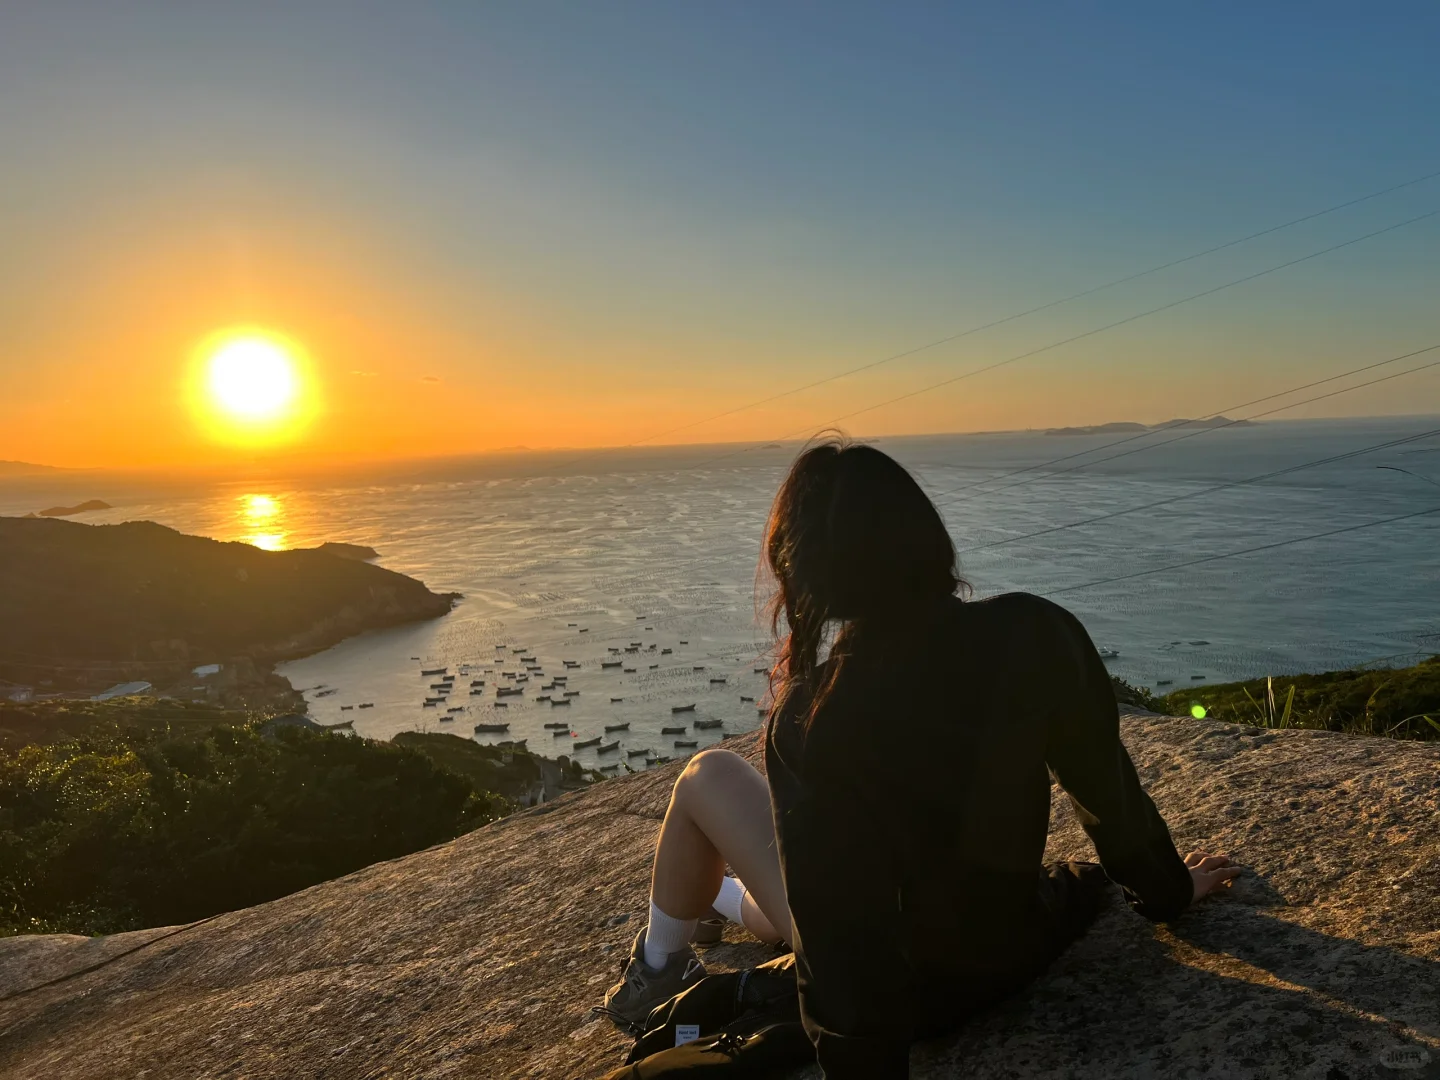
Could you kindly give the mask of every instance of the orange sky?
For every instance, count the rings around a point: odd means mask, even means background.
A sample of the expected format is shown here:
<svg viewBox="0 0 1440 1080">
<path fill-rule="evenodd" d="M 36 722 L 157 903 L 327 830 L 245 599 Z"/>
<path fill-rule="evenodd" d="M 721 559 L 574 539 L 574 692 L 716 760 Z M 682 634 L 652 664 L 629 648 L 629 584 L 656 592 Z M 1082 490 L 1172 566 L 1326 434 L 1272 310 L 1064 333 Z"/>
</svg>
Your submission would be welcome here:
<svg viewBox="0 0 1440 1080">
<path fill-rule="evenodd" d="M 299 340 L 314 360 L 317 414 L 300 441 L 275 451 L 324 459 L 415 458 L 503 448 L 780 440 L 836 423 L 858 435 L 1008 429 L 1199 415 L 1435 342 L 1436 217 L 892 406 L 872 405 L 1434 210 L 1433 181 L 757 408 L 757 400 L 1400 182 L 1428 163 L 1378 154 L 1367 117 L 1324 115 L 1323 137 L 1297 142 L 1299 97 L 1273 116 L 1250 106 L 1272 94 L 1273 55 L 1256 56 L 1255 83 L 1237 103 L 1216 95 L 1209 57 L 1149 85 L 1165 107 L 1110 86 L 1107 73 L 1139 54 L 1130 44 L 1075 75 L 1092 95 L 1021 78 L 1089 54 L 1057 39 L 1051 60 L 977 48 L 968 62 L 987 93 L 973 94 L 950 61 L 919 72 L 902 49 L 887 94 L 841 76 L 803 27 L 784 60 L 674 26 L 676 53 L 643 46 L 617 25 L 559 34 L 519 16 L 466 15 L 463 33 L 427 23 L 345 28 L 308 14 L 280 28 L 243 12 L 69 17 L 46 6 L 0 21 L 0 412 L 0 458 L 67 466 L 196 466 L 251 460 L 258 451 L 213 442 L 184 402 L 187 362 L 197 343 L 221 328 L 253 323 Z M 1440 412 L 1440 368 L 1286 416 Z M 1376 116 L 1404 102 L 1358 69 L 1351 88 Z M 1338 76 L 1320 61 L 1285 78 L 1321 91 Z M 737 85 L 733 46 L 771 91 Z M 700 40 L 718 42 L 681 72 L 667 62 Z M 853 28 L 870 49 L 884 26 Z"/>
</svg>

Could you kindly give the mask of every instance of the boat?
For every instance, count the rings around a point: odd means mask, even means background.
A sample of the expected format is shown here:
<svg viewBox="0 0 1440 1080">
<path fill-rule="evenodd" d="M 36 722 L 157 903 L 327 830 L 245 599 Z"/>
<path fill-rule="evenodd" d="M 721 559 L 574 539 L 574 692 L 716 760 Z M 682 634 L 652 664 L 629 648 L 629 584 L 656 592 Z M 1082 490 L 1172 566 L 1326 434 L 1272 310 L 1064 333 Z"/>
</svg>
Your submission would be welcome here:
<svg viewBox="0 0 1440 1080">
<path fill-rule="evenodd" d="M 547 694 L 542 695 L 538 695 L 535 699 L 536 702 L 551 701 L 551 696 Z"/>
<path fill-rule="evenodd" d="M 623 665 L 623 661 L 615 661 L 611 662 L 607 661 L 602 661 L 601 666 L 602 669 L 606 669 L 621 668 Z"/>
<path fill-rule="evenodd" d="M 599 746 L 597 749 L 597 753 L 604 754 L 618 750 L 620 745 L 619 740 Z"/>
<path fill-rule="evenodd" d="M 628 731 L 630 725 L 628 721 L 620 724 L 608 725 L 604 725 L 604 732 L 609 733 L 619 731 Z"/>
<path fill-rule="evenodd" d="M 447 700 L 446 696 L 435 696 L 431 697 L 426 697 L 424 700 L 425 704 L 433 705 L 438 704 Z"/>
<path fill-rule="evenodd" d="M 681 645 L 688 645 L 688 640 L 681 639 L 678 643 Z"/>
<path fill-rule="evenodd" d="M 577 741 L 572 745 L 576 750 L 597 746 L 601 743 L 601 737 L 597 736 L 590 739 Z"/>
<path fill-rule="evenodd" d="M 662 727 L 661 732 L 662 735 L 684 734 L 688 729 L 684 726 L 668 726 L 666 727 Z"/>
<path fill-rule="evenodd" d="M 443 723 L 452 722 L 456 719 L 454 716 L 447 715 L 439 717 L 439 722 Z"/>
<path fill-rule="evenodd" d="M 1170 685 L 1173 683 L 1173 679 L 1160 679 L 1155 681 L 1157 686 Z"/>
<path fill-rule="evenodd" d="M 649 748 L 642 749 L 630 750 L 626 753 L 627 758 L 644 757 L 652 752 Z"/>
<path fill-rule="evenodd" d="M 644 762 L 649 766 L 667 763 L 671 760 L 669 756 L 657 756 L 655 757 L 647 757 Z"/>
<path fill-rule="evenodd" d="M 673 745 L 677 748 L 698 748 L 698 741 L 692 740 L 676 740 Z"/>
<path fill-rule="evenodd" d="M 576 690 L 565 690 L 563 693 L 566 699 L 572 698 L 580 696 L 580 691 Z"/>
<path fill-rule="evenodd" d="M 1189 678 L 1193 681 L 1203 680 L 1207 677 L 1202 674 L 1192 674 Z"/>
<path fill-rule="evenodd" d="M 696 665 L 691 669 L 696 672 L 700 672 L 706 670 L 705 665 Z"/>
<path fill-rule="evenodd" d="M 460 713 L 465 711 L 465 707 L 461 706 L 447 709 L 447 714 L 451 714 Z"/>
<path fill-rule="evenodd" d="M 533 664 L 537 662 L 537 658 L 534 656 L 520 656 L 522 663 Z"/>
<path fill-rule="evenodd" d="M 354 705 L 341 705 L 341 711 L 347 711 L 353 709 Z"/>
<path fill-rule="evenodd" d="M 720 719 L 701 719 L 695 721 L 693 726 L 698 730 L 707 730 L 720 728 L 724 721 Z"/>
<path fill-rule="evenodd" d="M 338 688 L 332 688 L 319 691 L 316 695 L 317 698 L 329 696 L 338 692 Z"/>
<path fill-rule="evenodd" d="M 493 704 L 495 708 L 508 708 L 508 703 L 503 701 L 497 701 Z"/>
<path fill-rule="evenodd" d="M 580 628 L 578 632 L 582 633 L 589 632 L 589 628 Z"/>
<path fill-rule="evenodd" d="M 567 737 L 570 735 L 569 726 L 567 725 L 562 729 L 552 731 L 552 737 Z"/>
<path fill-rule="evenodd" d="M 696 704 L 688 704 L 690 705 L 677 706 L 671 707 L 671 713 L 675 714 L 687 712 L 693 712 L 696 708 Z"/>
<path fill-rule="evenodd" d="M 443 683 L 437 683 L 429 684 L 428 688 L 432 690 L 448 690 L 450 685 L 451 684 Z"/>
<path fill-rule="evenodd" d="M 482 687 L 486 685 L 485 680 L 481 679 L 474 679 L 468 684 L 472 687 Z"/>
<path fill-rule="evenodd" d="M 434 676 L 447 674 L 446 673 L 448 669 L 444 667 L 433 669 L 422 669 L 420 673 L 423 676 Z"/>
<path fill-rule="evenodd" d="M 358 707 L 361 709 L 367 709 L 375 707 L 373 702 L 366 702 L 364 703 L 360 703 Z"/>
<path fill-rule="evenodd" d="M 328 730 L 332 730 L 353 729 L 353 721 L 347 719 L 334 724 L 322 725 Z"/>
<path fill-rule="evenodd" d="M 714 685 L 717 684 L 723 684 L 727 681 L 725 677 L 713 677 L 709 679 L 710 684 Z"/>
<path fill-rule="evenodd" d="M 564 676 L 556 676 L 552 678 L 552 682 L 559 684 L 566 684 L 568 681 L 568 677 Z"/>
<path fill-rule="evenodd" d="M 617 771 L 620 766 L 619 762 L 598 767 L 598 771 L 605 772 Z"/>
<path fill-rule="evenodd" d="M 662 655 L 668 655 L 673 653 L 672 649 L 667 647 L 660 650 Z"/>
<path fill-rule="evenodd" d="M 550 700 L 551 707 L 562 706 L 568 706 L 572 703 L 570 697 L 558 698 L 560 699 L 552 698 Z"/>
<path fill-rule="evenodd" d="M 485 690 L 482 688 L 477 688 L 470 691 L 470 696 L 482 696 L 485 694 Z"/>
<path fill-rule="evenodd" d="M 527 739 L 521 739 L 519 740 L 504 740 L 494 745 L 501 749 L 526 749 Z"/>
<path fill-rule="evenodd" d="M 543 726 L 548 729 L 554 729 L 569 730 L 569 722 L 545 722 Z"/>
<path fill-rule="evenodd" d="M 437 702 L 428 700 L 422 703 L 422 707 L 427 708 L 433 708 L 437 706 Z"/>
<path fill-rule="evenodd" d="M 637 669 L 635 668 L 623 668 L 623 673 L 636 673 Z"/>
<path fill-rule="evenodd" d="M 653 670 L 658 669 L 659 664 L 651 664 L 648 669 Z"/>
<path fill-rule="evenodd" d="M 557 689 L 555 682 L 542 684 L 540 688 L 543 691 L 552 691 Z"/>
<path fill-rule="evenodd" d="M 442 681 L 447 683 L 455 681 L 456 676 L 452 674 L 447 674 L 442 677 Z"/>
<path fill-rule="evenodd" d="M 491 722 L 482 722 L 474 725 L 474 732 L 479 733 L 491 733 L 504 732 L 508 731 L 509 726 L 508 722 L 493 723 Z"/>
<path fill-rule="evenodd" d="M 418 661 L 421 659 L 418 657 L 413 656 L 409 658 L 412 661 Z"/>
<path fill-rule="evenodd" d="M 756 667 L 752 669 L 754 674 L 768 674 L 769 669 L 762 667 Z"/>
<path fill-rule="evenodd" d="M 741 695 L 739 700 L 743 703 L 754 703 L 754 696 L 749 696 Z"/>
<path fill-rule="evenodd" d="M 1107 660 L 1119 658 L 1120 654 L 1118 650 L 1111 648 L 1099 648 L 1097 651 L 1102 660 Z"/>
<path fill-rule="evenodd" d="M 578 624 L 573 622 L 567 624 L 568 629 L 569 628 L 574 628 L 578 626 Z"/>
<path fill-rule="evenodd" d="M 523 695 L 524 691 L 523 687 L 501 687 L 497 689 L 497 697 L 502 697 Z"/>
</svg>

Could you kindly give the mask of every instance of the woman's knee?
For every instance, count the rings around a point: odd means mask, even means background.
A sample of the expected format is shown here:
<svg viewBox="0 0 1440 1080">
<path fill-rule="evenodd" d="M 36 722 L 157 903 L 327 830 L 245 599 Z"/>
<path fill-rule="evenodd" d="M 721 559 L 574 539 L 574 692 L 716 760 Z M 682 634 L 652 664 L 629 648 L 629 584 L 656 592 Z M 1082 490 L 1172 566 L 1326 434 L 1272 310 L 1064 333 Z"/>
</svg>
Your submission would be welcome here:
<svg viewBox="0 0 1440 1080">
<path fill-rule="evenodd" d="M 741 756 L 729 750 L 713 748 L 701 752 L 691 757 L 674 785 L 671 799 L 682 799 L 711 790 L 749 781 L 752 777 L 758 777 L 758 771 Z"/>
</svg>

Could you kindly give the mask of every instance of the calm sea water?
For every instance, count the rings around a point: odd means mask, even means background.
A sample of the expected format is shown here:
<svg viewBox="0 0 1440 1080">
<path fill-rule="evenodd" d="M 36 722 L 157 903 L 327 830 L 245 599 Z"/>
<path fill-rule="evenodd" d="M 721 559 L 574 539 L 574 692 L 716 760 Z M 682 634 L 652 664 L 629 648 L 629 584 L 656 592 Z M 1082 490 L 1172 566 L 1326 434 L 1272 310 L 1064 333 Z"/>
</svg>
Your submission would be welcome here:
<svg viewBox="0 0 1440 1080">
<path fill-rule="evenodd" d="M 755 574 L 761 524 L 794 446 L 743 452 L 724 447 L 477 459 L 311 479 L 259 478 L 239 484 L 189 484 L 105 475 L 0 485 L 0 513 L 11 514 L 96 496 L 117 506 L 77 519 L 96 523 L 149 518 L 185 531 L 277 549 L 344 540 L 377 547 L 382 565 L 466 597 L 447 618 L 360 636 L 280 669 L 312 699 L 311 715 L 324 724 L 352 718 L 359 733 L 383 739 L 403 730 L 451 730 L 468 736 L 476 722 L 509 722 L 509 735 L 544 753 L 572 752 L 590 766 L 626 761 L 628 749 L 679 756 L 663 725 L 720 719 L 723 728 L 686 734 L 702 747 L 756 726 L 764 690 L 766 635 L 756 620 Z M 1275 423 L 1209 433 L 1152 450 L 1153 437 L 1100 451 L 1118 437 L 1015 434 L 878 440 L 937 496 L 977 596 L 1020 589 L 1053 596 L 1080 616 L 1100 646 L 1118 651 L 1111 670 L 1138 684 L 1167 689 L 1250 676 L 1405 660 L 1440 650 L 1440 513 L 1179 569 L 1176 564 L 1440 506 L 1440 438 L 1433 437 L 1251 484 L 1206 491 L 1219 485 L 1438 428 L 1433 418 Z M 427 683 L 419 668 L 462 668 L 452 721 L 421 705 Z M 499 671 L 522 671 L 520 654 L 536 657 L 544 672 L 504 709 L 494 707 Z M 627 722 L 618 752 L 570 751 L 570 745 Z M 534 701 L 557 673 L 578 693 L 567 707 Z M 1138 506 L 1148 509 L 999 546 L 997 542 Z M 1069 472 L 1073 466 L 1139 446 L 1145 451 Z M 1152 569 L 1158 573 L 1107 584 L 1090 583 Z M 1064 455 L 1079 455 L 1046 468 L 1015 472 Z M 486 693 L 470 696 L 469 679 L 486 679 Z M 558 738 L 542 725 L 569 721 Z"/>
</svg>

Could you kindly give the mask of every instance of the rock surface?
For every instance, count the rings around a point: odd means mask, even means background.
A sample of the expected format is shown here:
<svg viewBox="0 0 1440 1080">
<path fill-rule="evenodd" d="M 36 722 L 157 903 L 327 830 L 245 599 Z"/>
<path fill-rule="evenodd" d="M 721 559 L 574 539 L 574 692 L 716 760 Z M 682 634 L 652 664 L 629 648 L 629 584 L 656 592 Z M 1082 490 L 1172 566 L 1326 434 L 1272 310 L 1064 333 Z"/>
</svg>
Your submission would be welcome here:
<svg viewBox="0 0 1440 1080">
<path fill-rule="evenodd" d="M 572 795 L 439 846 L 275 901 L 190 925 L 97 939 L 41 936 L 0 941 L 0 1077 L 43 1077 L 593 1077 L 620 1063 L 629 1041 L 587 1011 L 610 982 L 645 910 L 651 846 L 679 764 Z M 911 1053 L 914 1077 L 1309 1077 L 1326 1080 L 1440 1075 L 1440 747 L 1318 732 L 1248 729 L 1207 721 L 1131 715 L 1123 720 L 1124 739 L 1181 847 L 1226 850 L 1249 869 L 1230 892 L 1205 902 L 1171 926 L 1151 925 L 1117 904 L 1028 991 Z M 1064 801 L 1056 798 L 1049 857 L 1087 856 L 1091 849 Z M 713 970 L 755 963 L 769 952 L 734 928 L 706 958 Z M 756 761 L 759 737 L 749 734 L 726 744 Z"/>
</svg>

